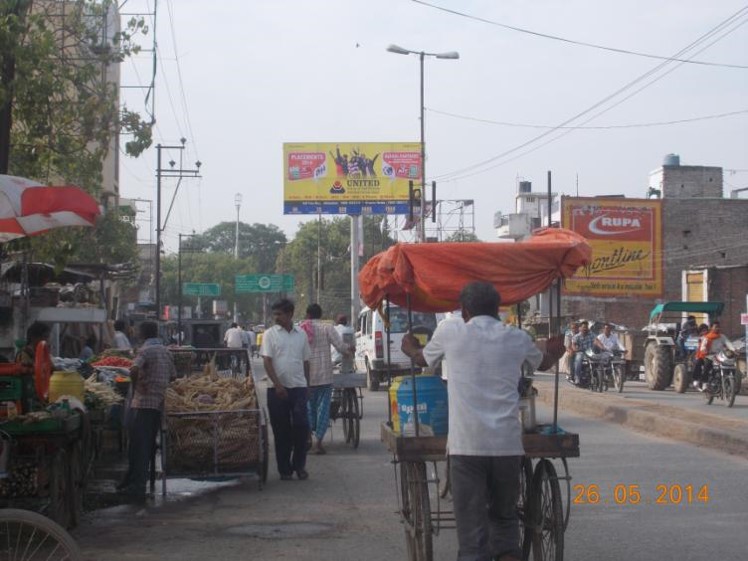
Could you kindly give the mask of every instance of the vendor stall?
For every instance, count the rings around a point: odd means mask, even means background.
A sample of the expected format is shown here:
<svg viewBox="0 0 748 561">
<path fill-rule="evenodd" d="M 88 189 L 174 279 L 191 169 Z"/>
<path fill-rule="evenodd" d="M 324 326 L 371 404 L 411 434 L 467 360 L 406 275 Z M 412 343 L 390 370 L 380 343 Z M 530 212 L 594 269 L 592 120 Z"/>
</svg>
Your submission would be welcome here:
<svg viewBox="0 0 748 561">
<path fill-rule="evenodd" d="M 500 293 L 502 305 L 513 305 L 549 288 L 556 280 L 569 277 L 580 267 L 589 262 L 591 250 L 584 238 L 566 230 L 549 228 L 539 231 L 527 241 L 512 244 L 478 243 L 398 244 L 372 258 L 359 274 L 362 298 L 371 309 L 378 308 L 386 315 L 390 302 L 415 311 L 447 312 L 459 308 L 459 293 L 466 284 L 473 281 L 491 282 Z M 393 455 L 400 516 L 405 528 L 407 553 L 410 561 L 431 561 L 433 554 L 432 536 L 454 523 L 454 516 L 440 501 L 449 490 L 448 481 L 440 480 L 439 474 L 449 473 L 439 463 L 446 461 L 446 396 L 420 388 L 441 381 L 435 377 L 416 377 L 414 368 L 410 377 L 400 381 L 409 391 L 391 390 L 388 417 L 381 430 L 381 438 Z M 539 427 L 532 421 L 525 424 L 522 484 L 517 509 L 522 529 L 520 543 L 524 560 L 528 559 L 532 549 L 534 560 L 563 559 L 563 540 L 570 510 L 564 514 L 559 481 L 570 482 L 566 458 L 579 456 L 579 435 L 567 433 L 557 424 L 558 371 L 556 375 L 554 418 L 551 425 Z M 551 461 L 554 457 L 562 461 L 564 474 L 559 476 Z M 522 394 L 531 397 L 530 381 Z M 428 463 L 433 464 L 431 476 L 427 475 Z M 453 376 L 459 371 L 452 364 Z M 436 505 L 431 505 L 432 496 L 436 497 Z M 429 493 L 429 484 L 434 487 L 434 493 Z"/>
</svg>

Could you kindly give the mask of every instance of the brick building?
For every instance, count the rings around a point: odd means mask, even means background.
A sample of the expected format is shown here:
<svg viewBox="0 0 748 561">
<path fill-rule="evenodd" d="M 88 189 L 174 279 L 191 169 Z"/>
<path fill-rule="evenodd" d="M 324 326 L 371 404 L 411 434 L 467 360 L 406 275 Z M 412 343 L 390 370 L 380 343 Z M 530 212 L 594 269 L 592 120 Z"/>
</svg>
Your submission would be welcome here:
<svg viewBox="0 0 748 561">
<path fill-rule="evenodd" d="M 669 156 L 662 167 L 650 174 L 650 194 L 660 196 L 662 200 L 662 246 L 663 294 L 661 298 L 618 297 L 612 298 L 564 297 L 562 313 L 567 316 L 610 321 L 637 329 L 647 325 L 650 310 L 658 302 L 670 300 L 699 299 L 688 293 L 685 271 L 697 272 L 702 275 L 704 290 L 701 298 L 723 301 L 726 305 L 722 318 L 723 331 L 732 338 L 745 334 L 739 323 L 739 314 L 744 311 L 746 295 L 748 291 L 748 199 L 723 198 L 722 169 L 717 167 L 693 166 L 680 166 L 678 161 Z"/>
</svg>

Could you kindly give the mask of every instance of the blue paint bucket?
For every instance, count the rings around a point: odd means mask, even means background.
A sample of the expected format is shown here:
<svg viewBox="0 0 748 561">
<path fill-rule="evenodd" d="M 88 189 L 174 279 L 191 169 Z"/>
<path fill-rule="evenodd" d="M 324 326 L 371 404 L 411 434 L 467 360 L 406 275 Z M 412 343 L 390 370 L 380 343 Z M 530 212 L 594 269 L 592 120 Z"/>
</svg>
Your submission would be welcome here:
<svg viewBox="0 0 748 561">
<path fill-rule="evenodd" d="M 447 389 L 440 377 L 428 375 L 419 375 L 415 377 L 418 408 L 419 436 L 442 436 L 448 434 L 448 406 Z M 415 425 L 413 401 L 413 378 L 405 376 L 397 390 L 397 406 L 400 429 L 403 436 L 415 436 Z"/>
</svg>

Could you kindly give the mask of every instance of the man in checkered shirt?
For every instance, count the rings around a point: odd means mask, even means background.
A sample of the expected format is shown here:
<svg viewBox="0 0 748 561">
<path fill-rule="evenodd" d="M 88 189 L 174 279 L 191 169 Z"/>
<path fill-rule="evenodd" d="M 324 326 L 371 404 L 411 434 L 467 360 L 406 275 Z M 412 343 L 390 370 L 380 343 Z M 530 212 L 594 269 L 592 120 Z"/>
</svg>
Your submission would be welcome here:
<svg viewBox="0 0 748 561">
<path fill-rule="evenodd" d="M 144 342 L 135 358 L 130 372 L 132 383 L 132 398 L 130 407 L 129 434 L 129 463 L 128 470 L 118 490 L 136 502 L 143 502 L 145 498 L 145 491 L 149 465 L 155 446 L 156 435 L 160 426 L 166 390 L 170 380 L 177 376 L 171 353 L 158 337 L 158 324 L 147 320 L 140 325 L 140 335 Z"/>
</svg>

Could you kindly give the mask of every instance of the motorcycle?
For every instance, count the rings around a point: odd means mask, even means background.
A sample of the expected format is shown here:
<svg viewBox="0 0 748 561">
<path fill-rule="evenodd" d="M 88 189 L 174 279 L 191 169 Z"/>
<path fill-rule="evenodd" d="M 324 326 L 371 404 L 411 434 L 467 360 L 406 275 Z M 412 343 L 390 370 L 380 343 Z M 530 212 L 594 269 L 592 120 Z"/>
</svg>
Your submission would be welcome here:
<svg viewBox="0 0 748 561">
<path fill-rule="evenodd" d="M 587 374 L 586 379 L 589 380 L 589 389 L 594 392 L 600 392 L 607 391 L 608 387 L 608 378 L 606 374 L 607 364 L 610 360 L 604 355 L 607 353 L 596 353 L 593 349 L 589 349 L 584 352 L 582 367 L 583 381 L 585 378 L 585 374 Z"/>
<path fill-rule="evenodd" d="M 611 351 L 604 351 L 600 354 L 602 357 L 602 367 L 604 371 L 604 377 L 608 386 L 612 385 L 620 394 L 623 390 L 624 384 L 626 377 L 626 362 L 624 357 L 626 352 L 624 348 L 620 347 Z"/>
<path fill-rule="evenodd" d="M 714 355 L 710 355 L 706 357 L 708 373 L 707 376 L 706 388 L 703 393 L 707 404 L 711 404 L 716 396 L 725 401 L 728 407 L 732 407 L 734 403 L 738 389 L 738 384 L 736 376 L 736 354 L 732 351 L 728 349 L 723 349 Z"/>
</svg>

